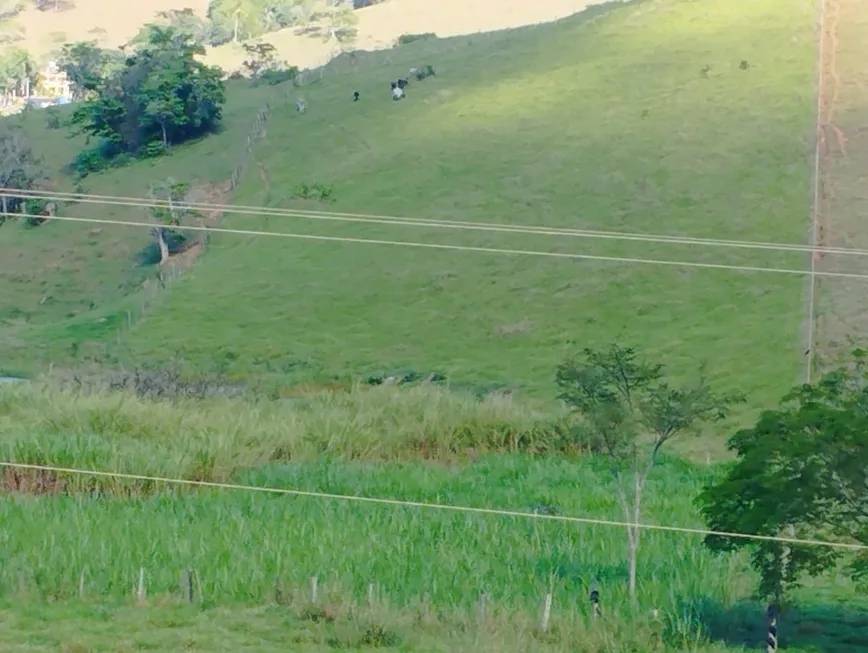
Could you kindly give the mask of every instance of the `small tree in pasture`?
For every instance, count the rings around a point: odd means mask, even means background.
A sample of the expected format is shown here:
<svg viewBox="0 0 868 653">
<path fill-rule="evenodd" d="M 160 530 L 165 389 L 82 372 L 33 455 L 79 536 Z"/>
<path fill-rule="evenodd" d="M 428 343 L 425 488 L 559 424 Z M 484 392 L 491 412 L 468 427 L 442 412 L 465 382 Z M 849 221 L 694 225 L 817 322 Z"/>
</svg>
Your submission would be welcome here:
<svg viewBox="0 0 868 653">
<path fill-rule="evenodd" d="M 564 363 L 558 367 L 556 380 L 560 391 L 559 396 L 579 418 L 577 436 L 593 438 L 599 451 L 609 460 L 619 502 L 627 523 L 629 594 L 635 599 L 642 499 L 648 476 L 655 465 L 662 447 L 673 438 L 694 432 L 702 423 L 724 419 L 732 404 L 740 400 L 738 396 L 724 396 L 713 393 L 701 372 L 692 384 L 676 387 L 664 379 L 663 366 L 648 364 L 641 359 L 635 349 L 615 344 L 600 350 L 585 349 L 581 357 Z"/>
<path fill-rule="evenodd" d="M 161 264 L 168 260 L 169 255 L 183 249 L 187 241 L 187 234 L 178 229 L 186 218 L 193 217 L 201 217 L 201 213 L 189 207 L 188 198 L 190 190 L 190 184 L 169 179 L 164 182 L 151 187 L 151 197 L 155 202 L 151 209 L 151 215 L 157 224 L 153 231 L 154 237 L 160 252 L 160 260 Z"/>
<path fill-rule="evenodd" d="M 47 171 L 40 160 L 33 151 L 23 130 L 20 127 L 4 122 L 0 128 L 0 187 L 27 190 L 33 190 L 37 183 L 47 177 Z M 18 197 L 6 196 L 4 203 L 7 212 L 14 212 L 18 210 L 24 199 Z"/>
<path fill-rule="evenodd" d="M 246 44 L 243 46 L 248 58 L 242 64 L 252 79 L 259 77 L 263 72 L 277 68 L 280 65 L 277 59 L 277 50 L 271 43 L 263 42 L 263 43 Z"/>
<path fill-rule="evenodd" d="M 707 487 L 698 500 L 710 530 L 813 539 L 868 545 L 868 359 L 864 351 L 856 350 L 851 364 L 829 373 L 815 384 L 800 386 L 787 395 L 777 409 L 763 413 L 753 427 L 737 432 L 728 443 L 738 460 L 723 479 Z M 760 593 L 779 607 L 788 589 L 796 587 L 801 576 L 823 573 L 836 565 L 845 553 L 842 549 L 771 541 L 760 541 L 710 536 L 705 541 L 712 550 L 727 551 L 744 547 L 751 550 L 752 564 L 760 576 Z M 868 553 L 862 551 L 849 557 L 847 569 L 855 580 L 868 580 Z"/>
</svg>

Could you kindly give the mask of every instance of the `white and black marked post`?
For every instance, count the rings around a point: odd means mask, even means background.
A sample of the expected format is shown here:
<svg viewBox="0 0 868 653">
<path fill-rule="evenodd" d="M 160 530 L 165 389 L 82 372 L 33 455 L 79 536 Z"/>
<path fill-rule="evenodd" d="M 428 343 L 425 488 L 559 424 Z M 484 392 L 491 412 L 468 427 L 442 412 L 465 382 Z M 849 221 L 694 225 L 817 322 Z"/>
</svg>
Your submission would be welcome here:
<svg viewBox="0 0 868 653">
<path fill-rule="evenodd" d="M 778 623 L 778 612 L 776 606 L 770 604 L 767 611 L 767 644 L 766 649 L 767 653 L 776 653 L 778 649 L 777 627 Z"/>
</svg>

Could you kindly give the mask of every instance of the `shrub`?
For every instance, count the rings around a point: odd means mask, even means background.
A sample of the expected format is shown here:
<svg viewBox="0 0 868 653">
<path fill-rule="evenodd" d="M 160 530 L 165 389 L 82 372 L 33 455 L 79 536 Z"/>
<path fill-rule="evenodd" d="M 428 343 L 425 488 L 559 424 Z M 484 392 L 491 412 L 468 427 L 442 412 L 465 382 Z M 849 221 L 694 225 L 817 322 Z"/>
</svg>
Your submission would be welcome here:
<svg viewBox="0 0 868 653">
<path fill-rule="evenodd" d="M 60 112 L 56 107 L 51 107 L 46 110 L 47 117 L 46 122 L 46 127 L 51 130 L 59 129 L 62 127 L 61 120 Z"/>
<path fill-rule="evenodd" d="M 437 35 L 434 33 L 422 33 L 420 34 L 404 34 L 398 37 L 397 42 L 398 45 L 404 45 L 418 41 L 424 41 L 436 39 Z"/>
<path fill-rule="evenodd" d="M 100 172 L 113 165 L 113 160 L 122 153 L 118 145 L 109 141 L 102 141 L 95 147 L 83 150 L 74 158 L 69 167 L 73 173 L 77 175 L 80 179 L 85 177 L 89 174 Z"/>
<path fill-rule="evenodd" d="M 138 253 L 136 262 L 138 266 L 143 267 L 153 266 L 159 264 L 161 260 L 161 254 L 160 249 L 156 242 L 151 242 Z"/>
<path fill-rule="evenodd" d="M 40 198 L 28 198 L 24 200 L 24 213 L 31 215 L 25 219 L 25 226 L 30 227 L 37 227 L 44 223 L 46 218 L 37 216 L 47 216 L 48 212 L 48 201 Z"/>
<path fill-rule="evenodd" d="M 331 202 L 335 201 L 333 185 L 316 182 L 312 184 L 302 183 L 298 184 L 294 190 L 292 195 L 292 199 L 304 199 L 321 201 L 326 202 Z"/>
<path fill-rule="evenodd" d="M 142 158 L 156 158 L 166 153 L 166 148 L 161 141 L 150 141 L 142 149 L 140 154 Z"/>
<path fill-rule="evenodd" d="M 290 81 L 294 81 L 299 73 L 299 68 L 295 66 L 291 66 L 286 68 L 269 70 L 263 71 L 255 81 L 256 84 L 263 84 L 273 86 Z"/>
</svg>

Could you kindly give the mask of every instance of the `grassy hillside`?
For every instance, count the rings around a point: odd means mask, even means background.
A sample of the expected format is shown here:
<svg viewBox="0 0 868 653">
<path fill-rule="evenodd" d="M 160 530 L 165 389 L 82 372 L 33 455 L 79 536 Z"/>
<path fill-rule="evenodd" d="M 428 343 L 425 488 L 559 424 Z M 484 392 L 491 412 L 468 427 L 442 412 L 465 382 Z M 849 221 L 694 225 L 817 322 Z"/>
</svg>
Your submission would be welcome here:
<svg viewBox="0 0 868 653">
<path fill-rule="evenodd" d="M 552 409 L 554 367 L 568 353 L 618 337 L 681 371 L 705 359 L 715 387 L 743 389 L 753 409 L 770 405 L 801 374 L 805 284 L 802 277 L 220 234 L 165 291 L 156 289 L 156 269 L 135 263 L 150 237 L 144 229 L 56 222 L 32 230 L 15 223 L 0 228 L 0 366 L 7 372 L 173 363 L 260 384 L 258 397 L 149 401 L 129 393 L 77 394 L 39 386 L 0 389 L 0 459 L 340 494 L 618 519 L 620 514 L 607 467 L 598 458 L 556 454 L 561 415 Z M 143 197 L 150 184 L 170 177 L 193 183 L 196 198 L 272 207 L 802 243 L 808 222 L 813 116 L 813 14 L 808 2 L 671 0 L 603 8 L 552 25 L 422 43 L 337 60 L 302 88 L 257 89 L 233 82 L 224 133 L 175 150 L 171 157 L 87 177 L 86 191 Z M 712 556 L 693 535 L 651 532 L 643 535 L 637 605 L 626 598 L 623 529 L 259 493 L 164 487 L 158 483 L 6 470 L 1 476 L 5 555 L 0 566 L 0 644 L 23 652 L 104 650 L 299 651 L 687 651 L 721 653 L 758 647 L 764 639 L 764 609 L 752 596 L 756 580 L 744 555 Z M 300 234 L 795 268 L 807 264 L 799 254 L 271 217 L 212 216 L 222 226 Z M 782 648 L 803 653 L 856 653 L 868 644 L 865 600 L 849 583 L 832 575 L 807 583 L 781 622 Z M 702 526 L 693 498 L 719 467 L 666 458 L 648 482 L 645 521 L 687 527 Z M 522 386 L 520 396 L 475 398 L 453 388 L 355 387 L 349 392 L 320 392 L 371 373 L 443 371 L 457 387 Z M 18 118 L 55 169 L 58 189 L 74 187 L 60 171 L 79 146 L 35 113 Z M 271 115 L 236 196 L 224 183 L 241 158 L 255 111 L 270 99 Z M 385 82 L 429 62 L 439 75 L 409 87 L 406 101 L 392 102 Z M 143 210 L 78 203 L 63 212 L 109 220 L 143 219 Z M 296 186 L 332 184 L 334 203 L 292 200 Z M 586 596 L 593 586 L 601 591 L 604 619 L 593 623 Z M 539 632 L 542 599 L 553 591 L 552 630 Z M 185 605 L 183 570 L 194 569 L 194 606 Z M 148 597 L 141 606 L 129 598 L 143 568 Z M 705 452 L 719 450 L 722 433 L 688 444 Z M 311 599 L 310 577 L 318 577 L 318 602 Z M 309 106 L 302 116 L 292 105 L 301 96 Z"/>
<path fill-rule="evenodd" d="M 583 16 L 520 31 L 421 43 L 333 64 L 321 81 L 287 95 L 283 90 L 236 201 L 273 206 L 800 243 L 807 225 L 812 113 L 812 16 L 808 2 L 659 2 L 620 7 L 590 22 Z M 409 369 L 445 372 L 457 381 L 525 386 L 548 395 L 553 365 L 577 347 L 619 337 L 642 344 L 680 369 L 705 359 L 720 385 L 742 388 L 758 406 L 770 402 L 799 377 L 802 348 L 804 280 L 800 277 L 565 260 L 218 235 L 190 273 L 154 302 L 146 318 L 119 337 L 116 329 L 145 298 L 134 294 L 114 304 L 137 249 L 146 243 L 145 233 L 105 227 L 98 237 L 79 225 L 53 225 L 37 231 L 0 233 L 2 252 L 17 252 L 21 290 L 13 302 L 28 316 L 4 330 L 8 368 L 22 370 L 75 356 L 130 363 L 182 358 L 196 367 L 224 367 L 239 375 L 266 373 L 295 379 Z M 807 263 L 799 254 L 414 228 L 223 216 L 223 225 L 276 231 L 636 257 L 801 268 Z M 181 150 L 155 167 L 147 163 L 87 180 L 90 191 L 141 196 L 149 180 L 172 175 L 207 186 L 228 173 L 232 139 L 243 147 L 244 108 L 257 104 L 251 92 L 234 91 L 227 134 Z M 418 63 L 435 64 L 439 76 L 412 86 L 405 102 L 392 103 L 385 83 Z M 321 207 L 288 199 L 301 182 L 334 184 L 336 202 Z M 76 258 L 51 274 L 45 254 L 28 255 L 55 242 Z M 128 218 L 131 211 L 89 205 L 72 209 L 76 214 Z M 51 279 L 63 284 L 53 303 L 39 304 Z M 302 94 L 311 108 L 300 116 L 291 105 Z M 58 136 L 46 135 L 42 147 L 48 151 Z M 358 105 L 348 99 L 355 88 L 363 94 Z"/>
<path fill-rule="evenodd" d="M 812 19 L 808 3 L 651 3 L 621 7 L 590 23 L 582 17 L 515 32 L 423 43 L 361 57 L 355 66 L 338 62 L 317 82 L 278 103 L 236 201 L 273 206 L 729 238 L 802 242 L 805 231 L 810 172 Z M 743 388 L 758 405 L 771 400 L 798 378 L 801 364 L 804 280 L 797 277 L 362 245 L 219 236 L 197 264 L 120 343 L 112 327 L 125 322 L 127 305 L 112 305 L 119 276 L 99 273 L 93 261 L 78 262 L 90 285 L 65 295 L 93 308 L 65 321 L 38 306 L 45 258 L 23 260 L 31 324 L 8 332 L 21 346 L 6 365 L 62 360 L 83 342 L 96 341 L 89 355 L 127 362 L 181 357 L 198 367 L 221 365 L 239 374 L 265 373 L 304 378 L 411 368 L 446 372 L 455 380 L 528 386 L 547 393 L 553 367 L 567 352 L 617 336 L 640 343 L 679 367 L 703 358 L 722 385 Z M 415 228 L 321 223 L 280 218 L 223 217 L 224 225 L 287 232 L 798 268 L 806 265 L 803 255 Z M 141 195 L 147 179 L 172 173 L 196 181 L 214 181 L 225 145 L 216 139 L 186 149 L 155 169 L 146 164 L 92 179 L 89 190 Z M 385 82 L 422 61 L 438 66 L 437 78 L 412 86 L 406 102 L 391 102 Z M 334 184 L 337 202 L 322 207 L 290 201 L 291 190 L 301 182 Z M 94 240 L 103 257 L 126 267 L 146 236 L 123 229 L 105 229 L 128 245 L 122 255 Z M 0 234 L 4 247 L 42 247 L 63 225 L 21 235 Z M 123 210 L 93 206 L 75 210 L 91 215 L 129 217 Z M 291 107 L 296 95 L 303 95 L 311 108 L 302 116 Z M 61 243 L 86 230 L 72 224 Z M 359 105 L 348 100 L 355 88 L 363 94 Z"/>
</svg>

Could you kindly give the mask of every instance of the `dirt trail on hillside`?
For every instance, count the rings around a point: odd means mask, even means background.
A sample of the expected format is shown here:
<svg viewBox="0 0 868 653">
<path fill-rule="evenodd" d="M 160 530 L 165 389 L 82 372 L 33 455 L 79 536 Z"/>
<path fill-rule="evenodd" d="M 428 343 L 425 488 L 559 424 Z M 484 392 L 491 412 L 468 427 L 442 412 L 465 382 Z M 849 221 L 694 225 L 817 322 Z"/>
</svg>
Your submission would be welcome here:
<svg viewBox="0 0 868 653">
<path fill-rule="evenodd" d="M 863 0 L 825 0 L 819 107 L 820 113 L 816 239 L 818 246 L 868 249 L 868 69 L 864 63 L 868 58 L 868 17 Z M 815 328 L 813 342 L 816 370 L 826 367 L 851 350 L 851 341 L 868 331 L 868 280 L 828 278 L 816 279 L 815 296 Z M 814 254 L 813 265 L 816 272 L 840 272 L 868 274 L 868 260 L 864 257 L 849 257 L 827 254 Z"/>
</svg>

